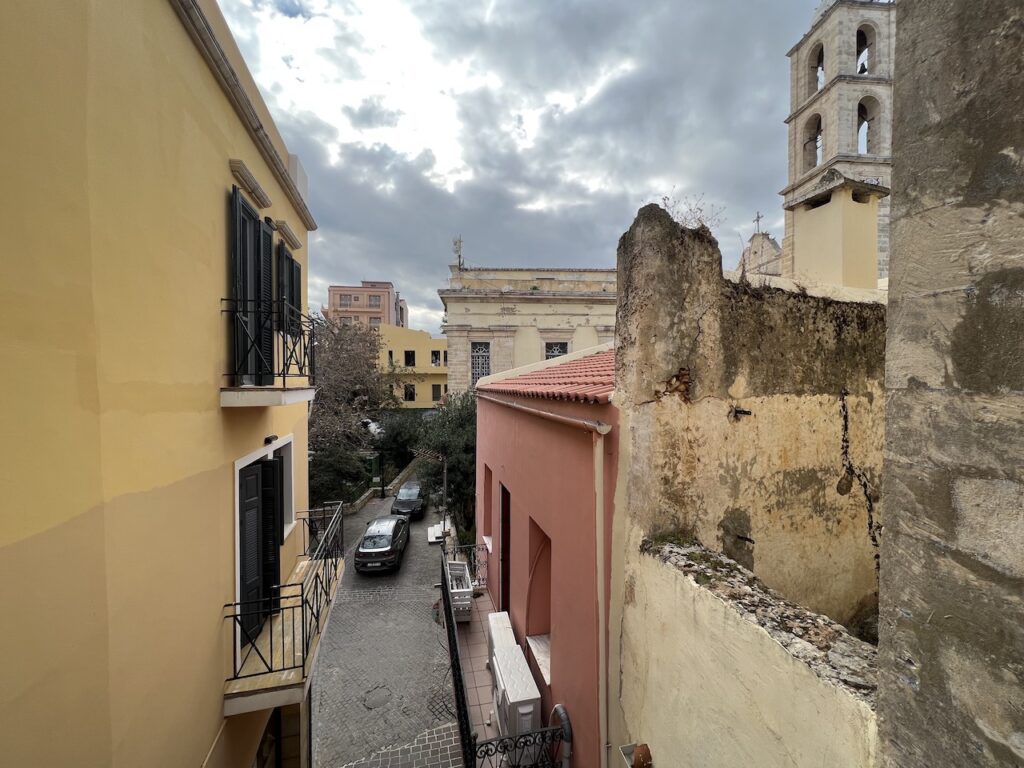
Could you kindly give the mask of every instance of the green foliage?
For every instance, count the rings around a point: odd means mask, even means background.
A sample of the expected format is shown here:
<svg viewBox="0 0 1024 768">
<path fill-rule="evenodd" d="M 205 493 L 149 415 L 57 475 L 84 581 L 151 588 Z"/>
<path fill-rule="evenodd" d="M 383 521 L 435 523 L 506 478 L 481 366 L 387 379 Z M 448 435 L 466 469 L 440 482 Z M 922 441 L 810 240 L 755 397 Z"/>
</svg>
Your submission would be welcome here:
<svg viewBox="0 0 1024 768">
<path fill-rule="evenodd" d="M 375 439 L 375 448 L 383 454 L 384 463 L 402 469 L 414 458 L 413 449 L 420 443 L 424 419 L 419 410 L 397 409 L 381 413 L 380 423 L 384 431 Z"/>
<path fill-rule="evenodd" d="M 474 523 L 475 485 L 476 403 L 473 392 L 465 392 L 450 395 L 445 403 L 438 407 L 431 418 L 424 420 L 418 447 L 448 457 L 448 501 L 449 511 L 460 530 L 468 530 Z M 440 491 L 442 487 L 442 463 L 438 461 L 425 461 L 420 465 L 419 476 L 427 492 Z"/>
<path fill-rule="evenodd" d="M 370 475 L 367 462 L 363 455 L 346 446 L 335 445 L 318 449 L 311 455 L 309 473 L 309 491 L 311 506 L 317 506 L 327 501 L 353 501 L 365 491 L 370 481 Z"/>
</svg>

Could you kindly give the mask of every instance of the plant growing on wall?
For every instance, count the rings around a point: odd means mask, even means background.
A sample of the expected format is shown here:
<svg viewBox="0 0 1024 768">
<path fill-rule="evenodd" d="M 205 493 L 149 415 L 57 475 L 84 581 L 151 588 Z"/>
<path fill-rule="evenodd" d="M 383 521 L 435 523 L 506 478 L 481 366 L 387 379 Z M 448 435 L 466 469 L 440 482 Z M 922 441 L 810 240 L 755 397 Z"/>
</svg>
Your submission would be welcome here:
<svg viewBox="0 0 1024 768">
<path fill-rule="evenodd" d="M 670 193 L 661 196 L 660 204 L 678 224 L 691 229 L 699 228 L 703 226 L 712 231 L 720 227 L 724 220 L 725 207 L 708 201 L 704 193 L 676 197 L 674 186 Z"/>
</svg>

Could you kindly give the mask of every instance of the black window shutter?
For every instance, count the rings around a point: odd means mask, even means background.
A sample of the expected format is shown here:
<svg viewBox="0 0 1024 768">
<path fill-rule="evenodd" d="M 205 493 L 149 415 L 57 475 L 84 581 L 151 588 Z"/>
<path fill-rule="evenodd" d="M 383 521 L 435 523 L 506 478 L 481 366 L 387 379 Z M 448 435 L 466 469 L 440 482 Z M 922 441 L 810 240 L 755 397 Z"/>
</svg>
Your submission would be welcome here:
<svg viewBox="0 0 1024 768">
<path fill-rule="evenodd" d="M 277 587 L 281 584 L 280 561 L 280 549 L 283 538 L 282 521 L 283 496 L 281 484 L 283 459 L 278 457 L 260 461 L 262 490 L 261 497 L 261 518 L 260 529 L 262 544 L 263 598 L 274 598 L 271 603 L 276 610 L 278 603 Z"/>
<path fill-rule="evenodd" d="M 233 186 L 230 200 L 231 260 L 230 313 L 233 365 L 234 379 L 231 384 L 236 387 L 241 383 L 240 378 L 246 368 L 246 362 L 244 287 L 244 234 L 243 230 L 244 224 L 241 194 L 237 186 Z"/>
<path fill-rule="evenodd" d="M 278 301 L 280 309 L 279 314 L 279 329 L 282 333 L 287 331 L 289 324 L 289 314 L 288 305 L 290 301 L 291 293 L 290 287 L 291 279 L 290 255 L 284 243 L 279 241 L 278 250 Z"/>
<path fill-rule="evenodd" d="M 262 512 L 262 475 L 260 462 L 242 468 L 239 473 L 239 599 L 243 604 L 240 608 L 241 640 L 243 645 L 255 640 L 263 623 L 263 604 L 261 600 L 263 593 L 263 538 L 261 534 Z"/>
<path fill-rule="evenodd" d="M 292 268 L 292 277 L 291 282 L 292 300 L 291 302 L 294 308 L 294 316 L 295 330 L 296 334 L 301 332 L 300 326 L 302 310 L 301 286 L 302 288 L 301 265 L 293 259 L 291 264 Z"/>
<path fill-rule="evenodd" d="M 258 320 L 259 355 L 258 359 L 259 385 L 270 385 L 274 384 L 274 344 L 272 319 L 273 315 L 273 282 L 272 278 L 273 260 L 273 229 L 267 222 L 260 222 L 260 233 L 259 282 L 258 288 L 259 306 L 257 314 Z"/>
</svg>

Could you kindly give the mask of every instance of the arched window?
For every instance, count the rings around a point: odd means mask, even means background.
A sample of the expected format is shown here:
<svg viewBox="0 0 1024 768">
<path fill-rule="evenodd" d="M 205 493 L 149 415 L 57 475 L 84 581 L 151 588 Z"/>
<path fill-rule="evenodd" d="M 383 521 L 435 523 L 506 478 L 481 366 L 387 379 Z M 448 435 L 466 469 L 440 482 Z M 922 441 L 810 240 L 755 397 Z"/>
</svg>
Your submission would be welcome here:
<svg viewBox="0 0 1024 768">
<path fill-rule="evenodd" d="M 857 61 L 856 66 L 856 73 L 860 75 L 874 74 L 877 67 L 875 51 L 876 35 L 874 28 L 868 23 L 858 28 L 856 35 Z"/>
<path fill-rule="evenodd" d="M 823 127 L 820 115 L 812 115 L 805 124 L 803 142 L 803 170 L 808 171 L 821 164 L 823 160 Z"/>
<path fill-rule="evenodd" d="M 822 89 L 825 83 L 824 50 L 823 45 L 819 43 L 812 48 L 810 54 L 808 61 L 808 95 L 812 95 Z"/>
<path fill-rule="evenodd" d="M 880 153 L 880 143 L 878 134 L 880 126 L 878 119 L 881 110 L 879 102 L 874 97 L 866 96 L 858 103 L 858 153 L 863 155 L 868 154 L 875 155 Z"/>
</svg>

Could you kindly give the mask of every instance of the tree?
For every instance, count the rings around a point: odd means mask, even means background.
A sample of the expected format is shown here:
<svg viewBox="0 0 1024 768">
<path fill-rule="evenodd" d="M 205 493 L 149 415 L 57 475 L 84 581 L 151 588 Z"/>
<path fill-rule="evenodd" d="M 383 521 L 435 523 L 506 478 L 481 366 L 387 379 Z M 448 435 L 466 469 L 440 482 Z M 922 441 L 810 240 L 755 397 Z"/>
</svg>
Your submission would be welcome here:
<svg viewBox="0 0 1024 768">
<path fill-rule="evenodd" d="M 416 410 L 397 409 L 383 414 L 380 423 L 382 430 L 375 440 L 376 448 L 382 455 L 384 462 L 400 469 L 404 467 L 414 458 L 413 449 L 421 442 L 423 419 L 422 413 Z"/>
<path fill-rule="evenodd" d="M 361 324 L 339 325 L 316 315 L 313 319 L 316 333 L 316 376 L 317 392 L 310 411 L 309 441 L 311 449 L 316 450 L 339 446 L 370 447 L 371 436 L 363 425 L 364 420 L 375 416 L 380 409 L 398 405 L 392 389 L 379 367 L 381 340 L 376 329 Z"/>
<path fill-rule="evenodd" d="M 438 406 L 432 418 L 424 420 L 419 447 L 446 457 L 448 471 L 447 482 L 449 512 L 460 530 L 465 531 L 474 526 L 475 483 L 476 401 L 473 392 L 463 392 L 450 395 L 446 402 Z M 443 467 L 442 462 L 426 461 L 420 466 L 419 477 L 428 491 L 441 491 Z"/>
</svg>

